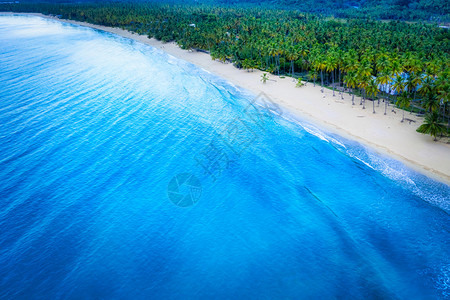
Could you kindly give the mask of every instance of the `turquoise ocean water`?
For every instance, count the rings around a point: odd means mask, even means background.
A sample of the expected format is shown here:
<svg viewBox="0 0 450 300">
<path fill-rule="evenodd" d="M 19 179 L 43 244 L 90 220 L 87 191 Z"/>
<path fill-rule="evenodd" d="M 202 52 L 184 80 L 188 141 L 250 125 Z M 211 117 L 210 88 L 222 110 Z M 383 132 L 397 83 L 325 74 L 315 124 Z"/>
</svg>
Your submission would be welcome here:
<svg viewBox="0 0 450 300">
<path fill-rule="evenodd" d="M 261 95 L 253 95 L 205 71 L 151 47 L 107 33 L 35 17 L 2 15 L 0 19 L 0 299 L 444 299 L 450 297 L 450 187 L 412 171 L 396 161 L 379 155 L 355 142 L 324 132 L 315 126 L 294 118 Z"/>
</svg>

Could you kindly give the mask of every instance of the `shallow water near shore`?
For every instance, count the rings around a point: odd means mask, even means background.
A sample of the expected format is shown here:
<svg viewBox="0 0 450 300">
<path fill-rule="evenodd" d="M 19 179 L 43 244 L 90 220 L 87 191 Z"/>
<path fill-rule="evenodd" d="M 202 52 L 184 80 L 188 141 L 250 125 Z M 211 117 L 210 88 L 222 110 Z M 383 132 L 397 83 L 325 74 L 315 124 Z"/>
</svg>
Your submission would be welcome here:
<svg viewBox="0 0 450 300">
<path fill-rule="evenodd" d="M 261 95 L 256 96 L 194 66 L 146 45 L 111 34 L 36 17 L 0 15 L 0 299 L 34 298 L 177 299 L 246 298 L 250 299 L 357 298 L 445 299 L 450 296 L 450 187 L 408 169 L 399 162 L 379 155 L 355 142 L 322 131 L 313 125 L 294 118 Z"/>
</svg>

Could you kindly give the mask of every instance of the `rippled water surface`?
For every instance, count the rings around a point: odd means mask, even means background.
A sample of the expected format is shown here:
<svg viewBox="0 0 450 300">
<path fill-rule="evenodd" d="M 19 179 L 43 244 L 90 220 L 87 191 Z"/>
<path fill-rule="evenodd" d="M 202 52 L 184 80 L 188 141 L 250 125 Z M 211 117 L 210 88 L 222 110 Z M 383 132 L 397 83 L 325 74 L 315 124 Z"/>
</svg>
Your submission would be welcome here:
<svg viewBox="0 0 450 300">
<path fill-rule="evenodd" d="M 413 172 L 400 163 L 378 155 L 353 142 L 323 132 L 312 125 L 291 118 L 286 111 L 280 111 L 263 96 L 254 101 L 254 96 L 194 66 L 148 46 L 107 33 L 34 17 L 3 15 L 0 22 L 0 299 L 319 299 L 442 299 L 450 297 L 450 187 Z"/>
</svg>

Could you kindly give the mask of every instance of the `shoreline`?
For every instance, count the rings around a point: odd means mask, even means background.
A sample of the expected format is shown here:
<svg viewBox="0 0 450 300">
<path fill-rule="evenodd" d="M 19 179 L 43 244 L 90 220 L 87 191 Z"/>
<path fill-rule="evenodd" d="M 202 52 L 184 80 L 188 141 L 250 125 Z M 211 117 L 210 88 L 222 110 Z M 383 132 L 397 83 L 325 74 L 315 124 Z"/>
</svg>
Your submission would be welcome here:
<svg viewBox="0 0 450 300">
<path fill-rule="evenodd" d="M 178 58 L 189 62 L 257 95 L 262 92 L 275 102 L 295 116 L 313 124 L 319 128 L 332 133 L 337 134 L 347 139 L 356 141 L 380 154 L 399 160 L 408 167 L 440 182 L 450 185 L 450 145 L 433 141 L 431 136 L 418 133 L 414 130 L 422 123 L 422 119 L 413 114 L 405 113 L 405 117 L 414 121 L 401 123 L 402 113 L 401 109 L 395 109 L 396 113 L 391 112 L 392 106 L 388 107 L 387 115 L 384 115 L 384 105 L 381 101 L 379 108 L 375 103 L 375 114 L 372 113 L 372 101 L 366 101 L 366 110 L 359 105 L 359 97 L 355 97 L 355 105 L 351 106 L 351 95 L 344 93 L 344 101 L 337 90 L 334 98 L 331 90 L 324 88 L 324 94 L 320 90 L 320 81 L 314 88 L 312 82 L 300 88 L 296 88 L 292 78 L 288 77 L 284 78 L 274 75 L 268 74 L 270 79 L 264 85 L 260 80 L 261 74 L 266 73 L 259 70 L 249 71 L 238 69 L 231 64 L 212 60 L 209 54 L 202 52 L 183 50 L 174 42 L 165 43 L 123 29 L 58 18 L 37 13 L 23 13 L 1 12 L 1 14 L 30 15 L 100 30 L 135 40 L 159 49 Z"/>
</svg>

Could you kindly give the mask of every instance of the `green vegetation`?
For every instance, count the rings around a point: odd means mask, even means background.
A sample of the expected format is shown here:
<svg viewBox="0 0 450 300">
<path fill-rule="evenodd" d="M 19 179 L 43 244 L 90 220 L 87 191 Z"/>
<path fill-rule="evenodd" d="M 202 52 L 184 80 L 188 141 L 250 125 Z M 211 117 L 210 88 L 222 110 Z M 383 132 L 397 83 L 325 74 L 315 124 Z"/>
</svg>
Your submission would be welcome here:
<svg viewBox="0 0 450 300">
<path fill-rule="evenodd" d="M 295 9 L 305 12 L 333 16 L 339 18 L 367 18 L 368 15 L 371 19 L 407 20 L 428 20 L 442 21 L 449 20 L 450 9 L 450 5 L 449 1 L 443 0 L 337 0 L 273 0 L 247 0 L 243 1 L 237 0 L 233 1 L 227 0 L 204 0 L 199 2 L 214 4 L 220 3 L 227 4 L 240 4 L 244 3 L 262 6 L 266 5 L 270 5 L 271 7 Z"/>
<path fill-rule="evenodd" d="M 439 121 L 439 117 L 437 113 L 433 112 L 434 113 L 428 113 L 425 117 L 425 122 L 416 131 L 425 134 L 429 134 L 433 136 L 435 141 L 437 140 L 437 136 L 440 135 L 444 134 L 446 131 L 446 127 L 442 124 Z"/>
<path fill-rule="evenodd" d="M 415 23 L 410 24 L 398 21 L 385 22 L 357 19 L 337 19 L 304 13 L 297 10 L 274 10 L 253 6 L 239 7 L 202 5 L 144 3 L 140 4 L 119 2 L 106 4 L 90 3 L 78 4 L 1 4 L 0 10 L 31 12 L 59 15 L 64 18 L 127 29 L 166 42 L 175 41 L 184 49 L 195 49 L 209 52 L 212 58 L 225 62 L 232 62 L 236 67 L 250 70 L 259 69 L 269 73 L 312 80 L 314 84 L 320 75 L 321 87 L 330 86 L 334 96 L 337 89 L 342 94 L 346 86 L 350 91 L 354 105 L 354 94 L 363 96 L 360 103 L 364 109 L 367 100 L 372 100 L 372 106 L 375 113 L 375 101 L 382 99 L 385 103 L 385 115 L 390 102 L 395 103 L 400 107 L 416 112 L 435 113 L 439 122 L 450 121 L 449 97 L 450 83 L 450 35 L 449 30 L 431 24 Z"/>
<path fill-rule="evenodd" d="M 445 23 L 450 21 L 450 2 L 446 0 L 337 0 L 233 0 L 141 0 L 111 0 L 107 2 L 136 3 L 134 4 L 163 3 L 173 5 L 181 4 L 196 5 L 200 4 L 203 5 L 240 8 L 257 7 L 261 9 L 277 9 L 290 10 L 295 9 L 303 12 L 344 19 L 353 18 L 380 20 L 394 20 L 415 21 L 438 22 Z M 103 4 L 108 1 L 98 0 L 23 0 L 19 2 L 30 3 L 50 2 L 55 3 L 94 3 Z M 14 2 L 12 1 L 1 1 L 4 2 Z"/>
<path fill-rule="evenodd" d="M 301 78 L 298 78 L 296 83 L 296 87 L 303 87 L 305 84 L 302 82 Z"/>
</svg>

